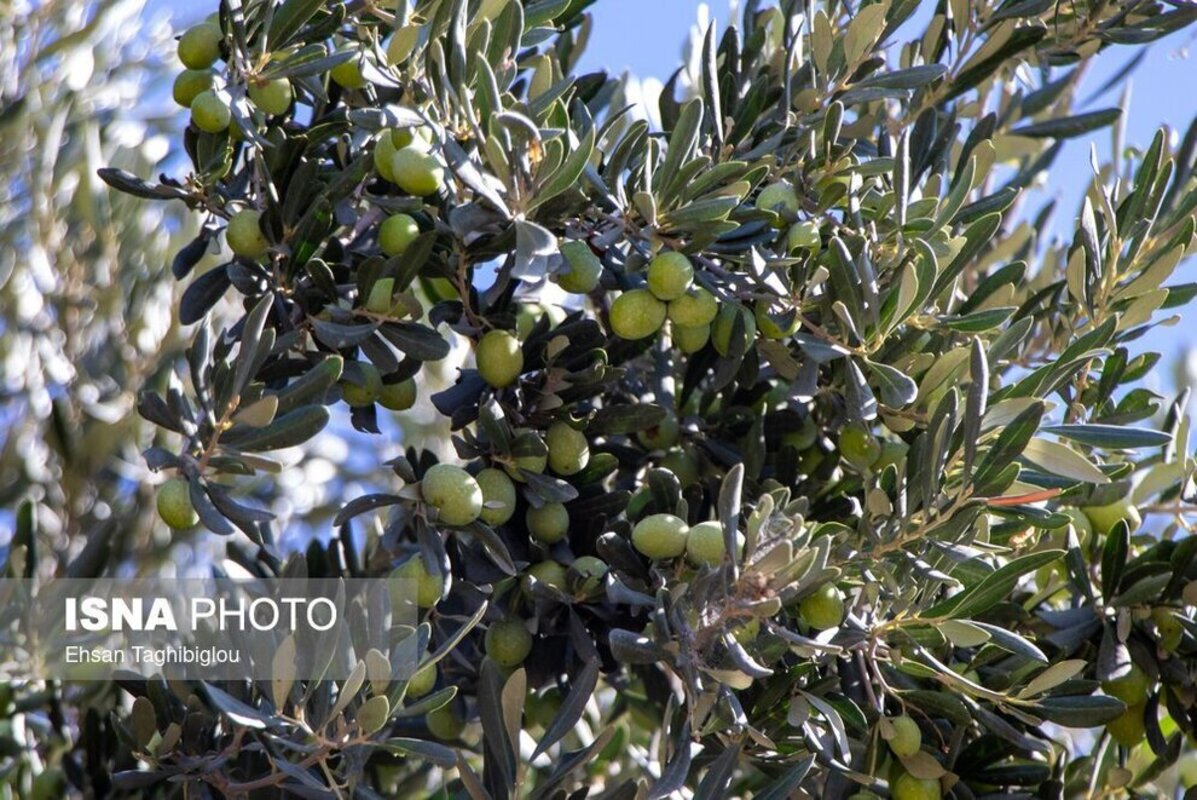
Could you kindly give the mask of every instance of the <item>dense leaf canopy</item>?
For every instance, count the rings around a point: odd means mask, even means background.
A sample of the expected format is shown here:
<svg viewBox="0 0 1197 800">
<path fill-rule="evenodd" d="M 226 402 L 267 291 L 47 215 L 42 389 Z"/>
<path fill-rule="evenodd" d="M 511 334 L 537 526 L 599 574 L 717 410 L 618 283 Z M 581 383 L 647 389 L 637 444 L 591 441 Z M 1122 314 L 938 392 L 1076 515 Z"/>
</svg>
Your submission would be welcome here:
<svg viewBox="0 0 1197 800">
<path fill-rule="evenodd" d="M 219 540 L 227 558 L 252 575 L 402 576 L 419 582 L 420 625 L 395 629 L 393 653 L 368 652 L 350 681 L 187 686 L 125 679 L 112 748 L 72 760 L 71 782 L 166 797 L 190 789 L 239 797 L 255 790 L 306 797 L 519 796 L 838 798 L 865 792 L 915 799 L 1171 792 L 1197 719 L 1197 554 L 1185 394 L 1172 401 L 1141 385 L 1160 359 L 1134 342 L 1197 292 L 1177 278 L 1197 228 L 1197 119 L 1123 152 L 1123 108 L 1099 108 L 1126 73 L 1086 103 L 1081 80 L 1094 59 L 1125 59 L 1197 18 L 1187 2 L 745 2 L 735 26 L 709 30 L 648 110 L 630 78 L 576 73 L 594 0 L 421 0 L 415 3 L 225 0 L 217 14 L 181 36 L 175 99 L 191 110 L 183 145 L 190 164 L 156 179 L 111 165 L 98 175 L 121 192 L 194 212 L 200 234 L 174 257 L 179 323 L 194 326 L 175 380 L 140 394 L 137 412 L 164 433 L 143 455 L 172 493 L 163 515 L 199 546 Z M 305 535 L 298 552 L 284 542 L 285 492 L 263 491 L 296 447 L 315 455 L 331 431 L 349 427 L 404 446 L 337 486 L 333 514 L 287 519 Z M 1062 209 L 1069 235 L 1052 235 L 1053 205 L 1035 194 L 1066 140 L 1111 129 L 1117 158 L 1092 165 L 1080 209 Z M 377 671 L 406 652 L 420 652 L 420 672 L 389 681 Z M 13 552 L 35 545 L 33 505 L 25 506 Z"/>
</svg>

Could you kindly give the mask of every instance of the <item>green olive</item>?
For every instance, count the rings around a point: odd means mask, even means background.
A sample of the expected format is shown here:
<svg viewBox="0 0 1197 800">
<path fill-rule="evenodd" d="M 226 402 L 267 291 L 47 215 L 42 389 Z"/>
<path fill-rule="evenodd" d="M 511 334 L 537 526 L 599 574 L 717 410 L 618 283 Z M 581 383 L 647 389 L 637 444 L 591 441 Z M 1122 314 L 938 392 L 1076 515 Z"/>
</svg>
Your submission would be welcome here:
<svg viewBox="0 0 1197 800">
<path fill-rule="evenodd" d="M 663 325 L 667 312 L 667 306 L 646 288 L 628 290 L 622 294 L 612 303 L 609 316 L 612 329 L 619 338 L 627 340 L 639 340 L 655 334 Z"/>
<path fill-rule="evenodd" d="M 779 224 L 784 224 L 786 220 L 791 218 L 800 210 L 800 202 L 797 192 L 792 184 L 784 180 L 780 180 L 767 186 L 758 194 L 755 204 L 758 209 L 772 211 L 778 214 L 781 219 Z"/>
<path fill-rule="evenodd" d="M 1094 531 L 1103 536 L 1108 536 L 1118 522 L 1123 521 L 1127 523 L 1130 533 L 1134 533 L 1140 526 L 1142 522 L 1140 511 L 1131 503 L 1130 498 L 1122 498 L 1106 505 L 1100 506 L 1088 506 L 1081 509 L 1089 520 Z"/>
<path fill-rule="evenodd" d="M 269 115 L 274 116 L 282 115 L 290 108 L 293 97 L 293 91 L 289 80 L 282 78 L 250 83 L 247 92 L 249 98 L 260 110 Z"/>
<path fill-rule="evenodd" d="M 567 572 L 565 567 L 553 560 L 545 560 L 531 566 L 527 574 L 537 581 L 562 592 L 566 591 L 567 579 Z"/>
<path fill-rule="evenodd" d="M 393 182 L 409 195 L 423 197 L 436 194 L 444 184 L 444 169 L 434 156 L 415 147 L 409 146 L 398 149 L 390 159 L 390 169 Z"/>
<path fill-rule="evenodd" d="M 799 616 L 810 627 L 816 630 L 825 630 L 837 627 L 842 623 L 845 611 L 844 599 L 838 588 L 833 583 L 824 583 L 801 600 L 799 606 Z"/>
<path fill-rule="evenodd" d="M 943 796 L 940 781 L 932 779 L 920 779 L 904 771 L 891 782 L 890 791 L 892 800 L 939 800 Z"/>
<path fill-rule="evenodd" d="M 369 406 L 377 401 L 382 390 L 382 379 L 378 370 L 371 364 L 363 362 L 357 362 L 357 370 L 344 373 L 340 384 L 344 401 L 352 407 L 362 407 Z"/>
<path fill-rule="evenodd" d="M 1145 709 L 1145 702 L 1129 705 L 1121 715 L 1110 722 L 1106 726 L 1106 730 L 1115 741 L 1122 746 L 1129 749 L 1133 748 L 1145 740 L 1146 736 Z"/>
<path fill-rule="evenodd" d="M 685 551 L 689 529 L 683 520 L 671 514 L 662 513 L 649 516 L 638 522 L 632 530 L 632 543 L 636 550 L 650 559 L 659 560 L 678 557 Z"/>
<path fill-rule="evenodd" d="M 215 74 L 208 69 L 185 69 L 176 77 L 172 89 L 172 96 L 176 103 L 189 109 L 194 100 L 200 93 L 213 89 L 215 84 Z"/>
<path fill-rule="evenodd" d="M 390 578 L 397 580 L 414 583 L 416 604 L 420 607 L 426 608 L 434 606 L 441 598 L 444 592 L 445 582 L 441 575 L 430 572 L 419 555 L 415 555 L 405 561 L 392 571 Z M 396 597 L 392 599 L 392 605 L 397 600 L 404 599 Z"/>
<path fill-rule="evenodd" d="M 665 417 L 658 423 L 637 433 L 637 439 L 644 447 L 650 450 L 665 450 L 676 444 L 680 435 L 680 425 L 676 414 L 668 410 Z"/>
<path fill-rule="evenodd" d="M 803 249 L 818 253 L 822 247 L 821 234 L 817 223 L 811 220 L 807 220 L 792 225 L 787 233 L 787 249 L 790 253 L 798 249 Z"/>
<path fill-rule="evenodd" d="M 546 434 L 546 443 L 548 450 L 548 463 L 553 472 L 562 476 L 573 476 L 586 467 L 590 459 L 589 443 L 585 434 L 563 421 L 558 420 L 551 424 Z"/>
<path fill-rule="evenodd" d="M 689 354 L 696 353 L 705 347 L 710 338 L 711 325 L 691 326 L 672 325 L 671 330 L 672 342 L 683 352 Z"/>
<path fill-rule="evenodd" d="M 903 714 L 892 719 L 893 735 L 888 742 L 891 751 L 900 758 L 909 758 L 921 750 L 922 737 L 921 731 L 916 721 L 910 716 Z"/>
<path fill-rule="evenodd" d="M 484 504 L 479 516 L 483 522 L 493 527 L 506 523 L 514 514 L 516 502 L 516 490 L 512 480 L 504 471 L 494 468 L 487 468 L 480 471 L 475 478 L 482 491 Z"/>
<path fill-rule="evenodd" d="M 191 501 L 189 482 L 183 478 L 173 478 L 160 486 L 157 492 L 156 499 L 157 510 L 161 518 L 169 527 L 179 530 L 183 530 L 191 528 L 198 524 L 199 518 Z"/>
<path fill-rule="evenodd" d="M 647 270 L 647 285 L 652 294 L 660 300 L 673 301 L 683 296 L 692 284 L 694 271 L 690 260 L 683 254 L 671 251 L 662 253 L 656 256 L 649 262 Z"/>
<path fill-rule="evenodd" d="M 362 71 L 362 58 L 360 53 L 354 53 L 352 57 L 336 65 L 330 70 L 329 75 L 334 82 L 346 89 L 361 89 L 367 84 Z"/>
<path fill-rule="evenodd" d="M 231 122 L 231 112 L 227 103 L 214 91 L 210 89 L 198 93 L 193 99 L 190 106 L 192 120 L 196 127 L 207 133 L 215 134 L 227 130 Z"/>
<path fill-rule="evenodd" d="M 712 325 L 711 340 L 717 352 L 722 356 L 727 356 L 733 352 L 733 343 L 739 343 L 741 352 L 752 344 L 756 334 L 755 315 L 745 307 L 732 303 L 727 303 L 721 307 Z M 742 327 L 742 338 L 734 342 L 732 337 L 738 327 Z M 740 322 L 737 327 L 737 318 Z"/>
<path fill-rule="evenodd" d="M 226 231 L 226 239 L 233 252 L 240 256 L 253 260 L 260 260 L 268 253 L 270 244 L 261 228 L 261 213 L 253 209 L 246 209 L 237 212 L 230 218 Z"/>
<path fill-rule="evenodd" d="M 512 333 L 502 330 L 493 330 L 486 333 L 478 342 L 475 349 L 475 358 L 478 371 L 483 380 L 493 387 L 502 388 L 514 384 L 518 379 L 523 369 L 524 360 L 520 342 Z"/>
<path fill-rule="evenodd" d="M 566 268 L 556 273 L 555 277 L 558 284 L 563 290 L 576 294 L 588 294 L 597 288 L 602 272 L 602 263 L 585 242 L 575 240 L 561 243 L 560 250 Z"/>
<path fill-rule="evenodd" d="M 438 464 L 429 468 L 425 473 L 420 483 L 420 489 L 423 500 L 438 510 L 438 521 L 447 525 L 456 526 L 468 525 L 479 517 L 482 509 L 483 499 L 482 491 L 476 480 L 462 468 L 448 464 Z"/>
<path fill-rule="evenodd" d="M 1146 701 L 1152 685 L 1152 681 L 1146 672 L 1137 665 L 1132 663 L 1126 674 L 1114 679 L 1103 681 L 1101 685 L 1102 689 L 1106 694 L 1121 700 L 1128 705 L 1141 704 Z"/>
<path fill-rule="evenodd" d="M 688 327 L 697 327 L 711 324 L 715 319 L 719 310 L 719 305 L 714 295 L 703 287 L 699 286 L 669 302 L 667 312 L 669 320 L 676 325 Z"/>
<path fill-rule="evenodd" d="M 851 464 L 859 469 L 867 469 L 877 462 L 881 455 L 881 445 L 865 425 L 858 423 L 852 423 L 842 429 L 839 438 L 839 449 L 842 456 Z"/>
<path fill-rule="evenodd" d="M 555 543 L 563 539 L 569 530 L 569 515 L 564 505 L 560 503 L 548 503 L 538 508 L 529 506 L 525 516 L 526 524 L 531 535 L 538 540 L 547 544 Z"/>
<path fill-rule="evenodd" d="M 686 555 L 691 562 L 699 566 L 715 566 L 723 563 L 727 556 L 722 525 L 719 521 L 707 521 L 695 525 L 689 529 L 686 541 Z M 744 538 L 738 531 L 736 535 L 738 548 L 743 548 Z"/>
<path fill-rule="evenodd" d="M 487 630 L 484 639 L 485 648 L 487 656 L 500 665 L 506 667 L 515 667 L 522 663 L 531 652 L 533 637 L 521 619 L 509 618 L 491 624 Z"/>
<path fill-rule="evenodd" d="M 205 22 L 189 28 L 179 39 L 177 51 L 180 61 L 189 69 L 208 69 L 220 56 L 220 47 L 223 40 L 223 33 L 219 25 Z"/>
<path fill-rule="evenodd" d="M 659 466 L 670 471 L 677 477 L 680 484 L 683 488 L 698 483 L 701 478 L 697 461 L 684 450 L 676 449 L 666 453 L 659 462 Z"/>
<path fill-rule="evenodd" d="M 1178 648 L 1183 638 L 1185 630 L 1184 626 L 1179 620 L 1174 610 L 1164 607 L 1153 608 L 1152 616 L 1158 635 L 1160 647 L 1166 651 L 1173 652 Z"/>
<path fill-rule="evenodd" d="M 380 226 L 378 236 L 379 245 L 384 254 L 391 257 L 402 255 L 420 234 L 419 226 L 415 219 L 406 214 L 396 214 L 387 218 Z"/>
<path fill-rule="evenodd" d="M 396 411 L 405 411 L 413 407 L 417 396 L 417 387 L 414 379 L 410 377 L 396 383 L 383 384 L 378 397 L 378 403 L 389 410 Z"/>
</svg>

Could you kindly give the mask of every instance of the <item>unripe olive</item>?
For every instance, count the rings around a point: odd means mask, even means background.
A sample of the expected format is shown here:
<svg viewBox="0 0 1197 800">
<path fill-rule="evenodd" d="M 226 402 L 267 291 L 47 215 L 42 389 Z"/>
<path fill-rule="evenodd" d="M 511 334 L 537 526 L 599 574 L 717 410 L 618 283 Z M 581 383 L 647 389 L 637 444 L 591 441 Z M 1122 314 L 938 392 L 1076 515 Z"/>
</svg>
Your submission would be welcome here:
<svg viewBox="0 0 1197 800">
<path fill-rule="evenodd" d="M 598 589 L 602 584 L 603 579 L 608 571 L 608 565 L 600 558 L 589 555 L 577 557 L 570 566 L 570 570 L 578 576 L 578 590 L 584 593 L 589 593 Z"/>
<path fill-rule="evenodd" d="M 1106 729 L 1112 738 L 1125 748 L 1133 748 L 1145 740 L 1146 736 L 1145 709 L 1145 702 L 1130 705 L 1121 715 L 1107 724 Z"/>
<path fill-rule="evenodd" d="M 437 738 L 444 741 L 451 741 L 459 738 L 465 727 L 465 722 L 455 711 L 450 703 L 427 713 L 424 718 L 425 724 L 429 731 Z"/>
<path fill-rule="evenodd" d="M 468 525 L 479 517 L 482 509 L 483 498 L 481 489 L 475 479 L 462 468 L 448 464 L 438 464 L 429 468 L 425 473 L 420 484 L 421 495 L 426 502 L 438 510 L 438 520 L 444 524 L 456 526 Z"/>
<path fill-rule="evenodd" d="M 261 213 L 253 209 L 245 209 L 235 213 L 230 219 L 226 231 L 226 239 L 230 248 L 238 255 L 253 260 L 258 260 L 264 257 L 269 251 L 269 242 L 261 229 Z"/>
<path fill-rule="evenodd" d="M 1103 681 L 1101 685 L 1102 689 L 1106 694 L 1121 700 L 1128 705 L 1143 704 L 1146 700 L 1151 688 L 1152 682 L 1148 674 L 1137 665 L 1132 663 L 1129 670 L 1126 674 L 1114 679 Z"/>
<path fill-rule="evenodd" d="M 709 325 L 715 320 L 719 310 L 719 305 L 713 294 L 703 287 L 699 286 L 693 288 L 688 292 L 669 302 L 667 312 L 669 320 L 677 326 L 694 327 Z"/>
<path fill-rule="evenodd" d="M 650 450 L 662 450 L 670 448 L 678 441 L 680 434 L 680 425 L 676 414 L 671 411 L 667 411 L 665 416 L 658 424 L 637 432 L 637 439 L 645 447 Z"/>
<path fill-rule="evenodd" d="M 757 196 L 755 204 L 758 209 L 773 211 L 782 218 L 782 222 L 796 214 L 800 208 L 800 202 L 797 192 L 792 184 L 784 180 L 780 180 L 765 187 Z"/>
<path fill-rule="evenodd" d="M 568 532 L 569 526 L 569 515 L 564 505 L 560 503 L 548 503 L 538 508 L 529 506 L 525 518 L 526 524 L 531 535 L 538 540 L 547 544 L 551 544 L 562 540 Z"/>
<path fill-rule="evenodd" d="M 723 563 L 727 554 L 724 542 L 722 523 L 716 521 L 705 521 L 691 527 L 687 535 L 686 546 L 686 555 L 691 562 L 699 566 L 715 566 Z M 744 541 L 743 535 L 737 531 L 736 537 L 738 549 L 743 547 Z"/>
<path fill-rule="evenodd" d="M 683 520 L 671 514 L 661 513 L 652 515 L 641 520 L 634 527 L 632 533 L 632 543 L 636 550 L 650 559 L 658 560 L 679 557 L 685 550 L 689 528 Z"/>
<path fill-rule="evenodd" d="M 920 779 L 904 771 L 890 783 L 890 791 L 892 800 L 939 800 L 942 796 L 942 789 L 939 781 L 932 779 Z"/>
<path fill-rule="evenodd" d="M 693 266 L 687 257 L 680 253 L 671 251 L 658 254 L 649 263 L 647 270 L 647 285 L 652 294 L 662 301 L 670 301 L 680 298 L 690 287 L 693 281 Z"/>
<path fill-rule="evenodd" d="M 1152 618 L 1159 635 L 1159 644 L 1162 649 L 1169 652 L 1175 651 L 1182 641 L 1185 629 L 1173 610 L 1165 607 L 1157 607 L 1152 610 Z"/>
<path fill-rule="evenodd" d="M 816 253 L 820 251 L 822 244 L 820 231 L 817 223 L 811 220 L 807 220 L 792 225 L 787 234 L 787 250 L 791 252 L 797 249 L 805 249 Z"/>
<path fill-rule="evenodd" d="M 487 630 L 484 639 L 484 643 L 487 656 L 500 665 L 506 667 L 515 667 L 523 662 L 531 651 L 533 640 L 532 635 L 520 619 L 509 618 L 492 623 Z"/>
<path fill-rule="evenodd" d="M 565 291 L 577 294 L 589 294 L 598 286 L 602 271 L 602 263 L 585 242 L 574 240 L 565 242 L 560 245 L 560 250 L 565 262 L 565 269 L 556 273 L 555 277 L 558 284 Z"/>
<path fill-rule="evenodd" d="M 480 471 L 475 479 L 482 491 L 484 504 L 479 516 L 483 522 L 493 527 L 507 522 L 514 514 L 516 502 L 516 489 L 510 477 L 500 469 L 487 468 Z"/>
<path fill-rule="evenodd" d="M 519 340 L 507 330 L 493 330 L 486 333 L 478 342 L 475 349 L 476 364 L 479 374 L 485 382 L 494 387 L 499 388 L 510 386 L 518 380 L 523 368 L 524 359 Z"/>
<path fill-rule="evenodd" d="M 1107 536 L 1119 521 L 1126 521 L 1130 533 L 1134 533 L 1140 526 L 1142 522 L 1140 511 L 1131 503 L 1130 498 L 1123 498 L 1106 505 L 1100 506 L 1088 506 L 1081 509 L 1088 518 L 1094 531 L 1103 536 Z"/>
<path fill-rule="evenodd" d="M 851 464 L 859 469 L 867 469 L 877 462 L 881 454 L 881 446 L 879 442 L 865 426 L 859 423 L 853 423 L 846 426 L 841 430 L 838 443 L 841 455 Z"/>
<path fill-rule="evenodd" d="M 191 69 L 205 69 L 211 66 L 220 56 L 220 48 L 223 38 L 223 34 L 220 26 L 209 22 L 204 22 L 194 26 L 183 33 L 179 40 L 177 50 L 180 61 L 187 67 Z"/>
<path fill-rule="evenodd" d="M 414 378 L 410 377 L 396 383 L 383 384 L 379 393 L 378 402 L 387 409 L 394 411 L 406 411 L 414 405 L 417 395 L 417 387 Z"/>
<path fill-rule="evenodd" d="M 393 257 L 403 254 L 420 233 L 418 222 L 408 214 L 396 214 L 387 218 L 380 226 L 378 235 L 379 245 L 385 255 Z"/>
<path fill-rule="evenodd" d="M 393 182 L 409 195 L 422 197 L 434 194 L 440 190 L 444 181 L 444 170 L 435 157 L 415 147 L 408 146 L 397 150 L 391 158 L 390 167 Z"/>
<path fill-rule="evenodd" d="M 257 82 L 251 82 L 248 88 L 247 93 L 254 105 L 266 114 L 273 116 L 283 115 L 290 107 L 293 97 L 293 91 L 289 80 L 281 78 Z"/>
<path fill-rule="evenodd" d="M 347 404 L 354 407 L 362 407 L 371 405 L 377 401 L 382 389 L 382 379 L 378 370 L 371 364 L 363 362 L 358 362 L 358 368 L 355 372 L 347 373 L 340 382 L 342 393 L 342 397 Z"/>
<path fill-rule="evenodd" d="M 402 146 L 396 142 L 397 129 L 386 128 L 381 131 L 375 144 L 374 151 L 374 166 L 379 175 L 387 181 L 394 182 L 391 164 L 395 152 Z"/>
<path fill-rule="evenodd" d="M 767 300 L 761 299 L 754 305 L 754 317 L 758 330 L 767 338 L 775 340 L 784 339 L 792 335 L 798 330 L 800 323 L 798 316 L 793 311 L 780 315 L 772 313 L 771 303 Z"/>
<path fill-rule="evenodd" d="M 801 600 L 799 606 L 799 616 L 810 627 L 816 630 L 825 630 L 837 627 L 843 622 L 845 608 L 843 598 L 838 588 L 833 583 L 824 583 Z"/>
<path fill-rule="evenodd" d="M 172 529 L 183 530 L 191 528 L 198 524 L 199 518 L 191 501 L 189 483 L 185 478 L 174 478 L 161 485 L 157 491 L 156 500 L 157 511 L 162 520 Z"/>
<path fill-rule="evenodd" d="M 513 479 L 522 483 L 525 479 L 520 472 L 521 469 L 538 474 L 543 473 L 547 465 L 548 460 L 547 449 L 537 432 L 526 430 L 517 431 L 512 443 L 512 456 L 511 463 L 504 464 L 504 468 Z"/>
<path fill-rule="evenodd" d="M 684 353 L 690 354 L 695 353 L 705 347 L 710 337 L 711 325 L 690 326 L 672 325 L 671 332 L 673 343 Z"/>
<path fill-rule="evenodd" d="M 566 590 L 567 582 L 566 578 L 567 574 L 565 567 L 553 560 L 545 560 L 531 566 L 527 573 L 537 581 L 562 592 Z"/>
<path fill-rule="evenodd" d="M 662 457 L 659 466 L 672 472 L 678 479 L 680 485 L 684 488 L 698 482 L 700 478 L 699 467 L 695 459 L 683 450 L 671 450 Z"/>
<path fill-rule="evenodd" d="M 184 69 L 175 79 L 172 89 L 172 96 L 175 102 L 184 107 L 189 108 L 194 100 L 200 93 L 213 89 L 215 82 L 215 75 L 209 70 Z"/>
<path fill-rule="evenodd" d="M 716 351 L 722 356 L 727 356 L 733 352 L 733 341 L 732 337 L 737 327 L 736 320 L 740 320 L 743 331 L 742 339 L 739 343 L 741 350 L 748 348 L 755 338 L 756 330 L 755 318 L 752 312 L 742 306 L 732 303 L 727 303 L 721 307 L 712 325 L 711 339 Z"/>
<path fill-rule="evenodd" d="M 915 720 L 910 716 L 903 714 L 892 719 L 893 735 L 888 742 L 891 751 L 900 758 L 907 758 L 919 752 L 921 748 L 922 737 L 920 728 Z"/>
<path fill-rule="evenodd" d="M 391 574 L 392 578 L 415 583 L 416 595 L 414 599 L 419 607 L 425 608 L 434 606 L 440 599 L 444 592 L 444 576 L 430 572 L 419 555 L 415 555 L 398 566 Z M 402 598 L 393 598 L 393 602 Z"/>
<path fill-rule="evenodd" d="M 194 97 L 190 106 L 192 122 L 202 131 L 213 134 L 225 131 L 229 127 L 231 120 L 231 112 L 227 103 L 214 91 L 210 89 L 201 92 Z"/>
<path fill-rule="evenodd" d="M 346 89 L 360 89 L 366 85 L 366 81 L 363 75 L 361 55 L 356 52 L 351 58 L 336 65 L 329 72 L 331 79 L 339 85 Z"/>
<path fill-rule="evenodd" d="M 590 457 L 589 444 L 585 434 L 563 421 L 558 420 L 551 424 L 546 434 L 546 444 L 548 448 L 548 463 L 553 472 L 562 476 L 570 476 L 579 472 L 587 466 Z"/>
<path fill-rule="evenodd" d="M 640 288 L 627 291 L 621 294 L 611 305 L 609 318 L 612 329 L 619 338 L 627 340 L 639 340 L 655 334 L 663 325 L 667 311 L 667 306 L 647 289 Z"/>
</svg>

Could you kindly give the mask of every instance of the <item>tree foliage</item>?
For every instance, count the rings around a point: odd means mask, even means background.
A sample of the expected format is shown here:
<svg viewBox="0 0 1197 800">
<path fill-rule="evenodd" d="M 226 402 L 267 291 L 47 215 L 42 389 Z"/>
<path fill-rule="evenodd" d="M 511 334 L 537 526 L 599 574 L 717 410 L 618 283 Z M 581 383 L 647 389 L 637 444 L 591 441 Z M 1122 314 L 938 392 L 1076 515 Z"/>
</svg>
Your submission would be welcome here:
<svg viewBox="0 0 1197 800">
<path fill-rule="evenodd" d="M 1088 62 L 1130 53 L 1196 19 L 1186 3 L 942 3 L 918 19 L 919 2 L 746 4 L 735 27 L 707 31 L 691 61 L 665 84 L 652 125 L 629 110 L 624 81 L 576 69 L 591 24 L 585 0 L 426 0 L 394 12 L 369 3 L 225 1 L 216 17 L 180 42 L 183 59 L 202 72 L 184 142 L 191 169 L 153 181 L 118 168 L 99 171 L 110 185 L 148 200 L 179 200 L 201 217 L 201 234 L 174 259 L 181 322 L 195 325 L 181 386 L 142 394 L 137 410 L 177 439 L 145 451 L 151 469 L 184 479 L 204 536 L 227 536 L 227 555 L 255 575 L 418 576 L 429 592 L 420 626 L 395 631 L 395 652 L 423 652 L 423 680 L 366 681 L 371 659 L 346 683 L 182 687 L 124 680 L 133 708 L 116 722 L 125 755 L 142 762 L 111 777 L 118 790 L 172 795 L 182 785 L 232 796 L 282 789 L 297 796 L 407 796 L 435 788 L 476 798 L 526 795 L 840 797 L 867 790 L 900 798 L 1158 792 L 1194 728 L 1194 556 L 1187 409 L 1140 385 L 1159 355 L 1133 352 L 1135 339 L 1197 291 L 1174 278 L 1197 228 L 1196 129 L 1160 131 L 1147 148 L 1095 167 L 1069 239 L 1050 236 L 1051 208 L 1028 208 L 1066 139 L 1124 125 L 1120 107 L 1094 110 L 1077 95 Z M 313 441 L 345 407 L 356 430 L 390 434 L 412 404 L 443 419 L 453 438 L 406 435 L 403 455 L 375 464 L 369 493 L 342 500 L 332 539 L 314 538 L 302 554 L 280 546 L 272 512 L 249 495 L 278 466 L 269 453 Z M 221 238 L 227 260 L 203 270 L 200 257 Z M 80 786 L 109 767 L 88 755 Z"/>
</svg>

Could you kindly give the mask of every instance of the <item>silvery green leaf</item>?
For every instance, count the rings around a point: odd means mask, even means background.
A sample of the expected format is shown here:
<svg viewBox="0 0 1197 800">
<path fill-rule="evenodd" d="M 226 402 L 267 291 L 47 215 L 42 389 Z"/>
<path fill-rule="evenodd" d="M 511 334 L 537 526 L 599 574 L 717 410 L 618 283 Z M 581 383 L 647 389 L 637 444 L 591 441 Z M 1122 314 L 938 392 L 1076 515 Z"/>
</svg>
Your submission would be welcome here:
<svg viewBox="0 0 1197 800">
<path fill-rule="evenodd" d="M 558 254 L 558 245 L 556 237 L 542 226 L 527 220 L 517 220 L 514 224 L 516 231 L 516 248 L 514 265 L 511 273 L 513 277 L 521 280 L 536 281 L 544 278 L 547 273 L 550 258 Z"/>
</svg>

